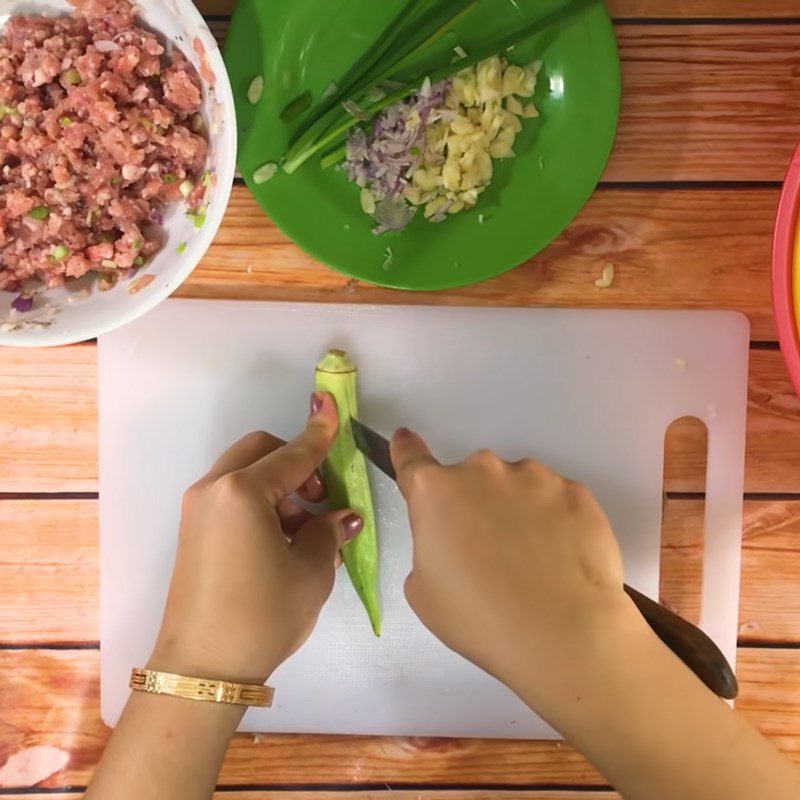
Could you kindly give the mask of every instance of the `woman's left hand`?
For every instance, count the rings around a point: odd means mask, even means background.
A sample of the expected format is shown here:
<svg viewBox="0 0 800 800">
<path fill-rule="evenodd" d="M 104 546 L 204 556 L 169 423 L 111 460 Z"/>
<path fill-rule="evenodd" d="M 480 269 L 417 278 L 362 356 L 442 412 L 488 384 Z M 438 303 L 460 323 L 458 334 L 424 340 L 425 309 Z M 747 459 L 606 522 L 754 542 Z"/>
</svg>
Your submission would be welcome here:
<svg viewBox="0 0 800 800">
<path fill-rule="evenodd" d="M 289 499 L 294 492 L 309 502 L 323 501 L 326 492 L 318 471 L 337 434 L 337 412 L 331 395 L 312 395 L 311 412 L 305 431 L 288 444 L 265 432 L 250 433 L 224 453 L 205 477 L 185 493 L 176 561 L 163 622 L 149 668 L 186 675 L 248 683 L 261 683 L 308 638 L 332 589 L 339 548 L 361 530 L 364 521 L 347 509 L 316 517 Z"/>
</svg>

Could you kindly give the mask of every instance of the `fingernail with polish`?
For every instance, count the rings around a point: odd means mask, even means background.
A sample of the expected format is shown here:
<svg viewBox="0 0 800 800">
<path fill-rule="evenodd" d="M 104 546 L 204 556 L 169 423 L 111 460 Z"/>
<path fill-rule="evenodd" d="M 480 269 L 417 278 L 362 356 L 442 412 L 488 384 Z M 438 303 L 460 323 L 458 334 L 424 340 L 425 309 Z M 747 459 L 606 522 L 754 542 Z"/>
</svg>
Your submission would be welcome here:
<svg viewBox="0 0 800 800">
<path fill-rule="evenodd" d="M 362 517 L 354 513 L 352 513 L 342 519 L 341 524 L 344 534 L 344 541 L 348 542 L 355 538 L 362 530 L 364 526 L 364 521 Z"/>
<path fill-rule="evenodd" d="M 414 434 L 408 427 L 402 427 L 397 429 L 394 436 L 399 439 L 406 439 L 414 436 Z"/>
<path fill-rule="evenodd" d="M 323 406 L 323 398 L 321 394 L 317 393 L 312 393 L 310 400 L 310 416 L 314 416 L 318 414 L 321 410 Z"/>
</svg>

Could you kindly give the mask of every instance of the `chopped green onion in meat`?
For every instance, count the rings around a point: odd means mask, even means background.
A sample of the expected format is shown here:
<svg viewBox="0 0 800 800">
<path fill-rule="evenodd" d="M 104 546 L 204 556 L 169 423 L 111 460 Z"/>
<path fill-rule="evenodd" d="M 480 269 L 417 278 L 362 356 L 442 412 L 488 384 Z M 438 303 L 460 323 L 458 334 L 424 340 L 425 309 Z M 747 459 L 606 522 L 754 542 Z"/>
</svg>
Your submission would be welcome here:
<svg viewBox="0 0 800 800">
<path fill-rule="evenodd" d="M 63 245 L 58 245 L 51 251 L 50 258 L 53 263 L 64 260 L 69 255 L 69 251 L 67 247 Z"/>
<path fill-rule="evenodd" d="M 194 212 L 186 212 L 186 217 L 193 221 L 194 227 L 198 229 L 202 228 L 205 223 L 206 219 L 206 211 L 201 211 L 196 213 Z"/>
</svg>

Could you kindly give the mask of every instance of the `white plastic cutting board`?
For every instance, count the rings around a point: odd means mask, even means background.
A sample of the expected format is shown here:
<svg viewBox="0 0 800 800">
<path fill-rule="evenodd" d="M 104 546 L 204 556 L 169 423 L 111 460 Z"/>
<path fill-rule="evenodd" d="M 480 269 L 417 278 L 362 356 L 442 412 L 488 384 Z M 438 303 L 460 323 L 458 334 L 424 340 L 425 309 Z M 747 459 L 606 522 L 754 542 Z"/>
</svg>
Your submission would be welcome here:
<svg viewBox="0 0 800 800">
<path fill-rule="evenodd" d="M 689 414 L 706 421 L 710 432 L 702 625 L 734 662 L 737 630 L 749 327 L 742 315 L 725 312 L 650 312 L 368 307 L 173 300 L 100 341 L 101 691 L 103 720 L 114 725 L 126 699 L 129 670 L 146 662 L 157 630 L 171 570 L 182 491 L 205 471 L 224 448 L 251 429 L 264 428 L 287 438 L 304 425 L 316 361 L 332 345 L 350 351 L 359 365 L 362 419 L 387 434 L 402 423 L 423 433 L 442 460 L 456 460 L 485 445 L 512 459 L 532 455 L 594 489 L 622 541 L 628 582 L 655 599 L 658 594 L 664 435 L 671 421 Z M 404 602 L 402 586 L 410 564 L 410 538 L 402 502 L 392 482 L 373 471 L 382 563 L 380 583 L 384 610 L 383 636 L 376 640 L 343 569 L 313 637 L 270 681 L 277 689 L 275 708 L 248 711 L 242 729 L 253 731 L 532 738 L 555 735 L 503 686 L 439 644 L 417 621 Z"/>
</svg>

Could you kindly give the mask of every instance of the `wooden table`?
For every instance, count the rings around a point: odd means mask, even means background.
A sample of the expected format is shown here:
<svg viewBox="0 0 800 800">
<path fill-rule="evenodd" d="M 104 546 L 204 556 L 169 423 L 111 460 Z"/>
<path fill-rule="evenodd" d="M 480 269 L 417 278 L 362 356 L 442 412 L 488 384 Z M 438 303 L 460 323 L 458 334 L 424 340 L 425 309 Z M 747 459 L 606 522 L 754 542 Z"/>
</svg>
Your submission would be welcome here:
<svg viewBox="0 0 800 800">
<path fill-rule="evenodd" d="M 548 250 L 511 273 L 480 285 L 443 294 L 411 295 L 364 286 L 325 269 L 303 254 L 263 217 L 244 185 L 235 186 L 228 216 L 207 257 L 177 294 L 186 297 L 260 298 L 296 301 L 431 303 L 472 305 L 738 309 L 750 317 L 752 338 L 739 665 L 742 692 L 737 708 L 785 752 L 800 761 L 800 403 L 793 395 L 777 347 L 770 305 L 770 241 L 780 182 L 800 131 L 800 14 L 796 0 L 609 0 L 623 61 L 624 97 L 618 141 L 601 186 L 580 216 Z M 0 766 L 0 792 L 11 798 L 79 797 L 109 737 L 98 711 L 98 609 L 96 356 L 94 343 L 59 349 L 0 352 Z M 321 800 L 346 797 L 409 800 L 581 798 L 615 798 L 602 779 L 573 749 L 562 743 L 242 735 L 234 741 L 220 777 L 219 799 Z M 664 534 L 662 600 L 696 618 L 704 483 L 702 438 L 683 428 L 670 441 L 666 467 L 668 499 Z M 223 36 L 233 0 L 203 0 L 210 24 Z M 600 292 L 593 284 L 609 260 L 617 269 L 613 288 Z"/>
</svg>

